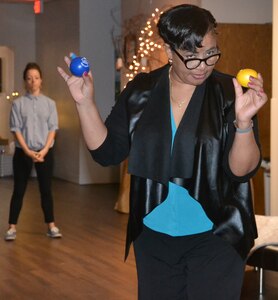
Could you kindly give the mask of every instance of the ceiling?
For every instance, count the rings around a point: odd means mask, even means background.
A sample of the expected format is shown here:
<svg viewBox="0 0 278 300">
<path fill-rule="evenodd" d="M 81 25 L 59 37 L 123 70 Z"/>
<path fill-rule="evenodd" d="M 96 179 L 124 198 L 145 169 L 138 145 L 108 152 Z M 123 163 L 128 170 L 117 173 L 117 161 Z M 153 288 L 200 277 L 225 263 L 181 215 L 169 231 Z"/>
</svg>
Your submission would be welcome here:
<svg viewBox="0 0 278 300">
<path fill-rule="evenodd" d="M 29 4 L 33 4 L 34 0 L 0 0 L 0 3 L 22 3 Z M 54 0 L 43 0 L 43 2 L 49 2 Z"/>
<path fill-rule="evenodd" d="M 31 3 L 35 1 L 32 0 L 17 0 L 19 1 L 13 0 L 0 0 L 0 3 Z"/>
</svg>

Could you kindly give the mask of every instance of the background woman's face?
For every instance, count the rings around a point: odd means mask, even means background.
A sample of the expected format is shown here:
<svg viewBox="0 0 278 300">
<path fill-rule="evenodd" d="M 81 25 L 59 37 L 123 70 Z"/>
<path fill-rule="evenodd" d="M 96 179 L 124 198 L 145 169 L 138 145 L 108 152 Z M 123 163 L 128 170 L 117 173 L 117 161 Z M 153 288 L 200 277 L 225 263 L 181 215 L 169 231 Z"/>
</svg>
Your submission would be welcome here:
<svg viewBox="0 0 278 300">
<path fill-rule="evenodd" d="M 172 66 L 175 79 L 184 83 L 197 86 L 201 84 L 209 77 L 213 70 L 215 66 L 207 66 L 205 62 L 203 62 L 195 69 L 191 70 L 187 69 L 181 59 L 172 51 L 172 57 L 173 61 Z M 198 58 L 203 59 L 212 55 L 218 52 L 216 34 L 212 31 L 211 31 L 205 35 L 203 39 L 201 48 L 197 48 L 195 53 L 185 50 L 177 50 L 183 57 L 185 59 Z"/>
<path fill-rule="evenodd" d="M 31 69 L 27 71 L 25 82 L 26 88 L 27 91 L 32 94 L 40 92 L 42 81 L 42 79 L 38 70 L 34 69 Z"/>
</svg>

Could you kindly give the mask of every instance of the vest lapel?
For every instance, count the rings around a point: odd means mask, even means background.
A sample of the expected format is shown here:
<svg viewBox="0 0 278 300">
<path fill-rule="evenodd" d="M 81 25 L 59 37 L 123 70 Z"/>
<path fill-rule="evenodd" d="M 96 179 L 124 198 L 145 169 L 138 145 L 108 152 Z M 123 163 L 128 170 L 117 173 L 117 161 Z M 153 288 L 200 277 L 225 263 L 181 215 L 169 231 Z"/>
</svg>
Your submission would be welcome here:
<svg viewBox="0 0 278 300">
<path fill-rule="evenodd" d="M 136 129 L 134 134 L 129 157 L 129 172 L 134 175 L 160 182 L 167 185 L 169 180 L 170 159 L 171 149 L 171 131 L 170 112 L 169 89 L 169 76 L 168 78 L 169 67 L 162 69 L 164 70 L 151 91 L 149 98 L 141 117 L 136 126 Z"/>
</svg>

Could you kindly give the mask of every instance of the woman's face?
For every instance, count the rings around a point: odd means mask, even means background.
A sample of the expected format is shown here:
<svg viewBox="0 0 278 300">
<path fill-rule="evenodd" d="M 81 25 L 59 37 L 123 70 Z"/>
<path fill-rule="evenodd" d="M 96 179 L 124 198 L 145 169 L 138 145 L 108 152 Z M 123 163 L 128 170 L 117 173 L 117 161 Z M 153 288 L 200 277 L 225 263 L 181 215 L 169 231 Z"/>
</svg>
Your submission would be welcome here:
<svg viewBox="0 0 278 300">
<path fill-rule="evenodd" d="M 209 77 L 213 70 L 215 66 L 208 66 L 203 60 L 197 68 L 190 70 L 186 67 L 184 63 L 178 55 L 173 51 L 171 51 L 172 58 L 173 62 L 172 63 L 172 75 L 174 79 L 182 83 L 186 83 L 187 84 L 196 86 L 201 84 Z M 191 52 L 186 50 L 176 50 L 185 60 L 195 58 L 200 59 L 204 59 L 218 53 L 216 34 L 212 30 L 205 35 L 203 39 L 201 48 L 196 48 L 196 53 Z"/>
<path fill-rule="evenodd" d="M 27 71 L 25 82 L 26 90 L 31 94 L 37 94 L 40 92 L 42 81 L 42 79 L 38 70 L 34 69 L 31 69 Z"/>
</svg>

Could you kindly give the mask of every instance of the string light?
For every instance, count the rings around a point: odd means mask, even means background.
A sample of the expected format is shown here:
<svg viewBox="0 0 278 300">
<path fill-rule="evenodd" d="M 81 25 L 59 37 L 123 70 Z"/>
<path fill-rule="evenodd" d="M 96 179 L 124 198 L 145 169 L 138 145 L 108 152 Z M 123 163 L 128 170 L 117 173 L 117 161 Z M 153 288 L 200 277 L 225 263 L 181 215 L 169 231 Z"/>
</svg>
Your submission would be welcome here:
<svg viewBox="0 0 278 300">
<path fill-rule="evenodd" d="M 11 95 L 7 95 L 6 98 L 6 100 L 10 100 L 9 101 L 14 99 L 15 98 L 19 96 L 19 93 L 15 91 L 14 92 L 13 91 Z"/>
<path fill-rule="evenodd" d="M 156 26 L 160 16 L 164 12 L 156 8 L 155 10 L 142 28 L 140 32 L 140 36 L 138 37 L 139 45 L 137 52 L 133 57 L 132 63 L 128 67 L 129 72 L 126 73 L 126 77 L 127 77 L 129 81 L 133 79 L 135 75 L 141 72 L 146 72 L 148 68 L 149 60 L 154 55 L 154 51 L 162 48 L 162 42 L 159 37 L 155 34 Z"/>
</svg>

